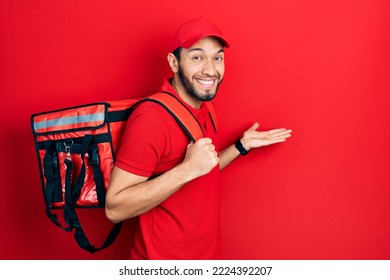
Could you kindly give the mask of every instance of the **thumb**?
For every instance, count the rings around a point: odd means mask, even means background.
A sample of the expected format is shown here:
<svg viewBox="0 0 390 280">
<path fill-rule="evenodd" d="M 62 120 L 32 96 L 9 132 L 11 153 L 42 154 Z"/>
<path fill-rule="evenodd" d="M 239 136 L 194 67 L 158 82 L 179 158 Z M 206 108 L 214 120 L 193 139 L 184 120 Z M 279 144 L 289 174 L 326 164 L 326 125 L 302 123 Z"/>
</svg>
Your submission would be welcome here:
<svg viewBox="0 0 390 280">
<path fill-rule="evenodd" d="M 194 143 L 194 141 L 190 141 L 188 145 L 187 144 L 187 148 L 191 147 Z"/>
<path fill-rule="evenodd" d="M 255 122 L 249 130 L 257 130 L 255 129 L 259 128 L 260 124 L 257 122 Z"/>
</svg>

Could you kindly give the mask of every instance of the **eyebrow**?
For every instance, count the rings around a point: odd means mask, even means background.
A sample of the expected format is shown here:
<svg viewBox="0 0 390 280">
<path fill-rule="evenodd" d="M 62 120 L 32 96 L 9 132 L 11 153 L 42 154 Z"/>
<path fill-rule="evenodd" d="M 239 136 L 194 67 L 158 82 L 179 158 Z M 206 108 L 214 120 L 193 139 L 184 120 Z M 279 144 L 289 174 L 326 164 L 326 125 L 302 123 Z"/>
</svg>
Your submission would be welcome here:
<svg viewBox="0 0 390 280">
<path fill-rule="evenodd" d="M 188 50 L 188 54 L 189 53 L 193 51 L 200 51 L 204 52 L 205 51 L 201 48 L 191 48 Z M 222 48 L 216 53 L 224 53 L 224 49 Z"/>
</svg>

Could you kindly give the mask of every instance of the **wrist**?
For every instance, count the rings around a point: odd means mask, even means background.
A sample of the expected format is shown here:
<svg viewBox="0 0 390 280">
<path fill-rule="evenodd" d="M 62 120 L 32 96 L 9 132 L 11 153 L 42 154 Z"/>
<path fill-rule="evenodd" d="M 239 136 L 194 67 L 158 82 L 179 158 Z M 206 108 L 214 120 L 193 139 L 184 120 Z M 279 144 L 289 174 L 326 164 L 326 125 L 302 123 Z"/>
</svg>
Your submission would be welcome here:
<svg viewBox="0 0 390 280">
<path fill-rule="evenodd" d="M 177 174 L 177 179 L 183 183 L 187 183 L 193 180 L 197 177 L 190 165 L 187 161 L 184 161 L 180 163 L 174 168 L 176 170 Z"/>
<path fill-rule="evenodd" d="M 236 149 L 239 151 L 240 155 L 244 156 L 248 154 L 249 152 L 249 148 L 248 150 L 245 146 L 244 140 L 243 142 L 242 139 L 240 139 L 236 141 L 235 144 Z"/>
</svg>

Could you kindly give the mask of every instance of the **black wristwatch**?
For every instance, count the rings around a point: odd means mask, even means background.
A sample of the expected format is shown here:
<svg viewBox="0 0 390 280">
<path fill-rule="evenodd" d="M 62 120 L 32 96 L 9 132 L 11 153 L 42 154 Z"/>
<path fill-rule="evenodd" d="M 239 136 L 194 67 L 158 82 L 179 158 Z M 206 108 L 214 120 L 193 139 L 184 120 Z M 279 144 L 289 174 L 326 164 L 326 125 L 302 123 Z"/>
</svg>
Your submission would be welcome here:
<svg viewBox="0 0 390 280">
<path fill-rule="evenodd" d="M 242 156 L 244 156 L 248 154 L 250 152 L 244 148 L 240 140 L 241 139 L 237 140 L 235 143 L 235 146 Z"/>
</svg>

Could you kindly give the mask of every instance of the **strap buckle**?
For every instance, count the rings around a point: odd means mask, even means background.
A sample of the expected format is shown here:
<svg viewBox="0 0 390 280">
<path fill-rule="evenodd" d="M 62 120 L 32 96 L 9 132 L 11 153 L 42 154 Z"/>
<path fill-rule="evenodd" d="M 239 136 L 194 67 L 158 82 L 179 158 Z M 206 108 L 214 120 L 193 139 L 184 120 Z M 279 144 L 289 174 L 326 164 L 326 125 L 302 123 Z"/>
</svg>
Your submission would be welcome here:
<svg viewBox="0 0 390 280">
<path fill-rule="evenodd" d="M 89 156 L 89 160 L 91 165 L 99 165 L 99 160 L 98 149 L 99 148 L 95 147 L 94 148 L 90 150 Z"/>
<path fill-rule="evenodd" d="M 66 157 L 69 161 L 71 158 L 70 153 L 72 145 L 73 147 L 74 142 L 72 139 L 70 143 L 66 141 L 64 143 L 66 155 Z"/>
</svg>

